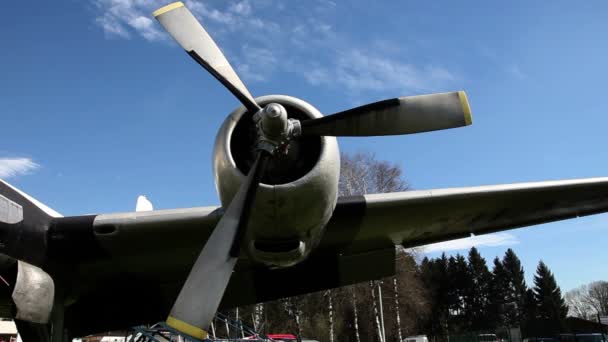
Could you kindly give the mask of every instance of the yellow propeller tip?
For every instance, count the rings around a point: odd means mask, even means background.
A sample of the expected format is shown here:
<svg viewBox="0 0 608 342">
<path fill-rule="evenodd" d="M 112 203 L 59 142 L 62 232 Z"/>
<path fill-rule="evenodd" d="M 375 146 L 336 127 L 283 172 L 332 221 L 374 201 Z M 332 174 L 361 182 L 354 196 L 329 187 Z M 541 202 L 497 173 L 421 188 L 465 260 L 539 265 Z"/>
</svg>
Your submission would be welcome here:
<svg viewBox="0 0 608 342">
<path fill-rule="evenodd" d="M 153 12 L 153 16 L 156 17 L 157 17 L 165 13 L 178 8 L 183 7 L 184 7 L 184 4 L 180 1 L 172 3 L 160 8 Z"/>
<path fill-rule="evenodd" d="M 208 335 L 207 331 L 180 320 L 171 316 L 169 316 L 166 321 L 167 325 L 181 332 L 191 336 L 198 339 L 206 339 Z"/>
<path fill-rule="evenodd" d="M 470 107 L 466 93 L 463 91 L 459 91 L 458 94 L 459 99 L 460 99 L 464 116 L 465 123 L 467 126 L 472 124 L 472 116 Z"/>
</svg>

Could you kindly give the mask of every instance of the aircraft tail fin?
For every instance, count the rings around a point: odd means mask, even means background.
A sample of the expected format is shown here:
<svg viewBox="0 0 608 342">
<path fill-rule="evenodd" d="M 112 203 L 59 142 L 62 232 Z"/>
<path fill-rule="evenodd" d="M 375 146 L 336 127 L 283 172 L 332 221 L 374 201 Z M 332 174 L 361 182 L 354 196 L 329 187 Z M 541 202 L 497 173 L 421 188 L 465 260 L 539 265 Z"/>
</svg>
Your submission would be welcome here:
<svg viewBox="0 0 608 342">
<path fill-rule="evenodd" d="M 1 222 L 5 215 L 9 215 L 8 209 L 11 208 L 12 212 L 16 209 L 15 205 L 21 206 L 22 215 L 27 218 L 47 221 L 51 218 L 63 216 L 59 213 L 32 197 L 1 179 L 0 180 L 0 220 Z"/>
<path fill-rule="evenodd" d="M 0 246 L 0 252 L 11 257 L 29 262 L 35 265 L 39 265 L 44 262 L 46 254 L 46 233 L 54 218 L 62 217 L 62 215 L 20 190 L 0 179 L 0 238 L 2 242 Z"/>
<path fill-rule="evenodd" d="M 137 199 L 136 208 L 136 212 L 147 211 L 153 211 L 153 204 L 149 201 L 147 197 L 143 195 L 139 195 Z"/>
</svg>

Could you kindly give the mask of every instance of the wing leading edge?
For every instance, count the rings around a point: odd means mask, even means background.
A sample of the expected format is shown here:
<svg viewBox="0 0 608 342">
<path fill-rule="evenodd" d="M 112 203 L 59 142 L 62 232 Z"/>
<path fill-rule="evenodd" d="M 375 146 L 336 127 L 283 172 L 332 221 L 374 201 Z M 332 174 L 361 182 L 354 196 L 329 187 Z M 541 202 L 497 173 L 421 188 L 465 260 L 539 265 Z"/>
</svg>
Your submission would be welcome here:
<svg viewBox="0 0 608 342">
<path fill-rule="evenodd" d="M 473 234 L 483 234 L 599 213 L 608 212 L 608 177 L 486 186 L 412 191 L 341 198 L 330 222 L 320 248 L 348 251 L 372 250 L 393 244 L 411 247 L 460 238 L 467 237 Z"/>
</svg>

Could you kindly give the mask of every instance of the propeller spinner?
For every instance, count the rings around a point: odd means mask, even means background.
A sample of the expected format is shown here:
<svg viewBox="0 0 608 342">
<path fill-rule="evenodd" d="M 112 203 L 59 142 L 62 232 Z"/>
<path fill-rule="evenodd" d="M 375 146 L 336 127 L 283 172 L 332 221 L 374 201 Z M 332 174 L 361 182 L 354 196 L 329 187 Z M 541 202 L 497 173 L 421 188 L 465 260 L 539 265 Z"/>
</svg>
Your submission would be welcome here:
<svg viewBox="0 0 608 342">
<path fill-rule="evenodd" d="M 253 121 L 257 129 L 257 137 L 255 145 L 256 159 L 247 176 L 202 250 L 184 284 L 167 320 L 167 324 L 178 330 L 197 338 L 204 338 L 208 335 L 205 330 L 210 324 L 219 305 L 239 255 L 241 243 L 246 233 L 249 215 L 254 202 L 257 189 L 264 174 L 268 161 L 287 149 L 291 141 L 303 135 L 330 136 L 374 136 L 410 134 L 465 126 L 472 124 L 470 108 L 464 91 L 396 98 L 377 102 L 319 118 L 304 120 L 289 119 L 285 107 L 273 102 L 261 109 L 214 41 L 190 11 L 180 2 L 175 2 L 159 9 L 153 13 L 157 20 L 188 54 L 227 88 L 253 115 Z"/>
</svg>

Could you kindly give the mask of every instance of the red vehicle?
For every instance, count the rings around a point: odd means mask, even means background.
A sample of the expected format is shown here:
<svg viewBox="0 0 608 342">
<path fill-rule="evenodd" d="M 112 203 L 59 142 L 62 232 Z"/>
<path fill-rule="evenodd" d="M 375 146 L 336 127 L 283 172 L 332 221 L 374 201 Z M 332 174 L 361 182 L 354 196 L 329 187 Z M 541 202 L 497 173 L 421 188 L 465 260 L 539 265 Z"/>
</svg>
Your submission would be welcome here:
<svg viewBox="0 0 608 342">
<path fill-rule="evenodd" d="M 298 341 L 296 335 L 290 334 L 267 334 L 266 337 L 273 341 L 282 342 L 291 342 Z M 301 342 L 318 342 L 318 341 L 305 338 L 301 338 Z M 244 339 L 251 340 L 256 340 L 260 337 L 256 336 L 249 336 L 251 337 L 247 337 Z"/>
<path fill-rule="evenodd" d="M 295 335 L 291 334 L 268 334 L 267 337 L 275 341 L 286 341 L 284 342 L 292 341 L 296 341 L 297 339 L 297 337 Z"/>
</svg>

